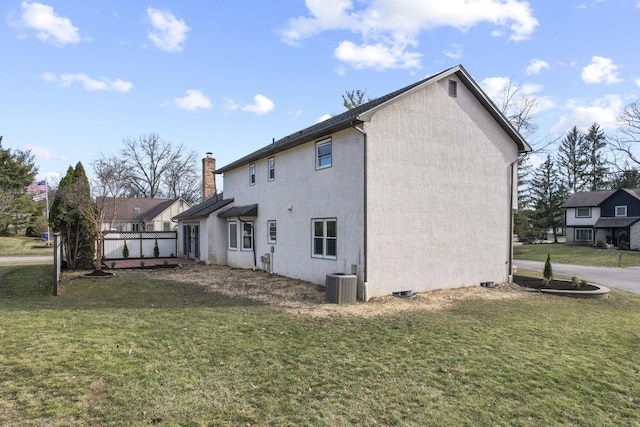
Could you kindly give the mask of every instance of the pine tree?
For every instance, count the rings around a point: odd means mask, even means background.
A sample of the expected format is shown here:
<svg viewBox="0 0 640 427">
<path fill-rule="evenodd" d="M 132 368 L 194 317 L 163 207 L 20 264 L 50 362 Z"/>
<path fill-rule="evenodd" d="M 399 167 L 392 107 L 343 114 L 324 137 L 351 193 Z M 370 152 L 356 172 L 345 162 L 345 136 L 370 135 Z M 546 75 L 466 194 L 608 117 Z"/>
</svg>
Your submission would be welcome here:
<svg viewBox="0 0 640 427">
<path fill-rule="evenodd" d="M 578 130 L 575 125 L 567 134 L 560 144 L 558 151 L 558 164 L 561 171 L 563 180 L 566 184 L 566 188 L 573 193 L 584 189 L 587 160 L 588 154 L 584 134 Z"/>
<path fill-rule="evenodd" d="M 553 271 L 550 259 L 550 254 L 549 252 L 544 266 L 543 275 L 543 282 L 544 286 L 547 286 L 552 279 L 553 281 Z"/>
<path fill-rule="evenodd" d="M 584 137 L 585 145 L 587 152 L 587 158 L 585 176 L 586 185 L 589 191 L 597 191 L 605 189 L 606 185 L 606 176 L 608 172 L 606 165 L 606 161 L 601 151 L 607 147 L 607 139 L 603 131 L 598 124 L 594 122 L 590 127 Z"/>
<path fill-rule="evenodd" d="M 536 169 L 531 182 L 531 190 L 534 209 L 534 221 L 536 226 L 544 230 L 551 230 L 554 237 L 554 242 L 558 242 L 557 235 L 557 229 L 563 225 L 564 211 L 562 206 L 567 197 L 567 191 L 563 184 L 559 182 L 558 175 L 558 171 L 552 156 L 548 155 L 546 161 Z"/>
</svg>

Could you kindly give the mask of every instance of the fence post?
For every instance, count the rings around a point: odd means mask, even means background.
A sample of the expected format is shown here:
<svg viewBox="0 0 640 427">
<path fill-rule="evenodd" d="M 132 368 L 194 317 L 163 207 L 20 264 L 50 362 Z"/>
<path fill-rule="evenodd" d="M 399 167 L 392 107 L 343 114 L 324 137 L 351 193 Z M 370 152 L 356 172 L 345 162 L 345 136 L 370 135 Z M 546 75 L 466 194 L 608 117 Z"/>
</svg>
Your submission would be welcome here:
<svg viewBox="0 0 640 427">
<path fill-rule="evenodd" d="M 60 278 L 62 257 L 61 256 L 61 237 L 60 239 L 61 233 L 59 232 L 54 232 L 54 243 L 53 247 L 54 251 L 54 267 L 53 296 L 58 296 L 58 287 Z"/>
</svg>

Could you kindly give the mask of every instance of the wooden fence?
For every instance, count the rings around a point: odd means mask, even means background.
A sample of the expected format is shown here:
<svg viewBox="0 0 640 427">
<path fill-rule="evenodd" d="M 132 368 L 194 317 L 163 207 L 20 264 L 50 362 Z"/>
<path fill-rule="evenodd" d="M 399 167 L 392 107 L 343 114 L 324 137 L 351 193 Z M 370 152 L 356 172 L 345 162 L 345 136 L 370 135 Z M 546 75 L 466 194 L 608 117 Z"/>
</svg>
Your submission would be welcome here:
<svg viewBox="0 0 640 427">
<path fill-rule="evenodd" d="M 124 258 L 123 253 L 125 242 L 129 252 L 128 258 L 154 258 L 154 248 L 157 242 L 159 253 L 159 257 L 172 257 L 177 255 L 177 231 L 159 232 L 119 232 L 115 231 L 105 233 L 103 241 L 103 255 L 104 259 L 120 259 Z"/>
</svg>

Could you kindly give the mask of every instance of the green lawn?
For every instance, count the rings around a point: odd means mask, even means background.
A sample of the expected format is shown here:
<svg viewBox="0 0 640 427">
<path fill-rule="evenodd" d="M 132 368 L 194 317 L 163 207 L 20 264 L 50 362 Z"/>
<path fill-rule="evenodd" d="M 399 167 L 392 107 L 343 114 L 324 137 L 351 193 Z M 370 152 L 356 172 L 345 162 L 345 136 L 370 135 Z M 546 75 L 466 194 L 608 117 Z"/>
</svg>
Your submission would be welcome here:
<svg viewBox="0 0 640 427">
<path fill-rule="evenodd" d="M 540 261 L 545 262 L 548 253 L 550 254 L 552 263 L 570 264 L 596 266 L 611 267 L 618 267 L 618 254 L 622 253 L 622 267 L 636 266 L 640 265 L 640 252 L 636 251 L 624 251 L 600 249 L 589 246 L 583 246 L 567 245 L 563 243 L 555 243 L 553 244 L 542 244 L 520 245 L 514 247 L 514 258 L 519 259 Z"/>
<path fill-rule="evenodd" d="M 276 308 L 205 292 L 196 286 L 149 280 L 143 272 L 119 272 L 117 278 L 98 281 L 79 278 L 64 281 L 60 297 L 47 296 L 50 265 L 0 266 L 0 425 L 40 426 L 203 425 L 323 425 L 494 426 L 607 426 L 640 425 L 640 328 L 640 297 L 612 290 L 609 300 L 582 300 L 540 295 L 515 300 L 459 302 L 449 309 L 437 312 L 420 311 L 369 319 L 350 317 L 314 318 L 294 315 Z"/>
<path fill-rule="evenodd" d="M 53 255 L 53 250 L 51 246 L 47 246 L 43 240 L 39 238 L 27 237 L 22 236 L 4 237 L 0 236 L 0 256 L 11 256 L 34 255 Z"/>
</svg>

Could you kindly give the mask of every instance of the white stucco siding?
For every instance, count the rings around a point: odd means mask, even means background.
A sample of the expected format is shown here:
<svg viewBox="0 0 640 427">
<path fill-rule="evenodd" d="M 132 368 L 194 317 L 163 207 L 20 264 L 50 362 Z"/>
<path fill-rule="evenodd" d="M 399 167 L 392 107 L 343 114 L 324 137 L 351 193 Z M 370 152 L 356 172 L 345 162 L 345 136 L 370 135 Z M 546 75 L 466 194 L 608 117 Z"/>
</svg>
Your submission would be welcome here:
<svg viewBox="0 0 640 427">
<path fill-rule="evenodd" d="M 314 141 L 275 154 L 275 180 L 268 181 L 267 172 L 268 168 L 267 157 L 256 161 L 256 185 L 249 185 L 249 164 L 224 173 L 225 196 L 234 198 L 234 206 L 258 204 L 258 218 L 242 218 L 255 221 L 255 235 L 257 267 L 262 268 L 260 258 L 274 246 L 273 267 L 276 273 L 317 283 L 324 283 L 326 274 L 339 272 L 350 273 L 354 263 L 361 272 L 363 263 L 363 136 L 353 128 L 332 134 L 332 166 L 325 169 L 315 170 L 316 150 Z M 312 219 L 336 218 L 337 224 L 337 260 L 312 258 Z M 227 251 L 227 264 L 244 268 L 253 268 L 253 253 L 239 251 Z M 275 220 L 277 227 L 277 244 L 267 243 L 267 220 Z M 226 227 L 221 237 L 226 248 L 227 231 Z"/>
<path fill-rule="evenodd" d="M 368 283 L 370 296 L 384 295 L 403 290 L 424 291 L 433 289 L 476 285 L 484 281 L 507 281 L 510 246 L 511 184 L 512 176 L 511 165 L 517 158 L 517 147 L 504 131 L 459 81 L 457 98 L 447 96 L 447 79 L 406 97 L 377 112 L 365 126 L 368 136 Z"/>
<path fill-rule="evenodd" d="M 600 207 L 591 207 L 591 216 L 587 218 L 576 217 L 576 208 L 566 208 L 566 214 L 565 221 L 567 226 L 577 227 L 584 226 L 593 226 L 600 217 Z"/>
</svg>

